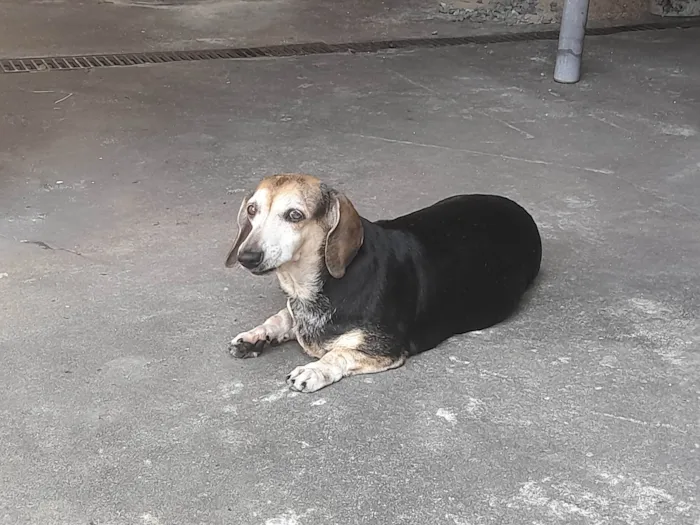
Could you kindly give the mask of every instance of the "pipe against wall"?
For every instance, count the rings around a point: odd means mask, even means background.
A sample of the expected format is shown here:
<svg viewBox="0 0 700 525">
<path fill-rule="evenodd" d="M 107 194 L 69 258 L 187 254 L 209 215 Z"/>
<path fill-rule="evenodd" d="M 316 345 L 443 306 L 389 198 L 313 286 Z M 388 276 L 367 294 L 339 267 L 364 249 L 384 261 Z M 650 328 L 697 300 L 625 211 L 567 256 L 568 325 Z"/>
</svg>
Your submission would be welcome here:
<svg viewBox="0 0 700 525">
<path fill-rule="evenodd" d="M 554 75 L 554 80 L 561 83 L 575 83 L 580 80 L 581 64 L 586 24 L 588 16 L 589 0 L 565 0 L 560 29 L 559 40 Z"/>
</svg>

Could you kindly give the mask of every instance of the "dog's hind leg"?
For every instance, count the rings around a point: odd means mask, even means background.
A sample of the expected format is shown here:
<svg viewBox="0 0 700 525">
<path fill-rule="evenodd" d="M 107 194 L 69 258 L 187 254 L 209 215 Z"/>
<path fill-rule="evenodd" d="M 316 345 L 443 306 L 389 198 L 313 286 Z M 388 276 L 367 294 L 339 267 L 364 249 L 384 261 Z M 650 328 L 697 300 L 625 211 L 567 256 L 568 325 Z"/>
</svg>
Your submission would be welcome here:
<svg viewBox="0 0 700 525">
<path fill-rule="evenodd" d="M 286 308 L 267 319 L 264 323 L 250 330 L 236 335 L 229 344 L 228 350 L 231 355 L 238 358 L 242 358 L 255 357 L 259 356 L 266 344 L 280 344 L 295 338 L 293 328 L 293 320 L 287 308 Z"/>
<path fill-rule="evenodd" d="M 291 389 L 308 393 L 317 391 L 348 376 L 354 375 L 376 373 L 400 367 L 406 360 L 406 354 L 390 355 L 372 353 L 371 344 L 368 344 L 366 335 L 361 329 L 354 329 L 332 340 L 325 345 L 327 352 L 317 361 L 296 368 L 288 375 L 286 380 Z"/>
</svg>

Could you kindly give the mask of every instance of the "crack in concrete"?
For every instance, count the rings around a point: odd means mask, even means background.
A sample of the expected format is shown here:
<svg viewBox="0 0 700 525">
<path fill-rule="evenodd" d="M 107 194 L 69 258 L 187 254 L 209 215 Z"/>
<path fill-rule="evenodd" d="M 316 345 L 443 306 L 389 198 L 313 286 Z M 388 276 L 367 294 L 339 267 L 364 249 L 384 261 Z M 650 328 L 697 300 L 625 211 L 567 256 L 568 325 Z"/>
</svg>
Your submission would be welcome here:
<svg viewBox="0 0 700 525">
<path fill-rule="evenodd" d="M 554 162 L 537 159 L 531 159 L 490 152 L 469 149 L 426 143 L 395 139 L 372 135 L 368 135 L 357 133 L 346 133 L 348 135 L 371 140 L 382 141 L 395 144 L 407 145 L 423 147 L 464 153 L 472 155 L 492 157 L 521 162 L 562 168 L 580 170 L 600 174 L 613 175 L 616 173 L 611 170 L 593 168 L 582 166 L 562 164 Z"/>
<path fill-rule="evenodd" d="M 61 251 L 65 252 L 90 260 L 88 257 L 79 252 L 65 248 L 59 247 L 54 247 L 50 245 L 43 241 L 20 240 L 19 243 L 36 245 L 45 250 L 56 251 Z"/>
</svg>

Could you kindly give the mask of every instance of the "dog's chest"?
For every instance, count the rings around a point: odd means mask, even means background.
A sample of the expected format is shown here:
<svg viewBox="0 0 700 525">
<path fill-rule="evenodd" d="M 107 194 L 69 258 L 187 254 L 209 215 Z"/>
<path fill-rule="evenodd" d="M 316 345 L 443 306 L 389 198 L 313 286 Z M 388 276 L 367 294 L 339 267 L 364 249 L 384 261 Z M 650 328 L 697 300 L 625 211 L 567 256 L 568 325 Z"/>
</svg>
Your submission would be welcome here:
<svg viewBox="0 0 700 525">
<path fill-rule="evenodd" d="M 325 353 L 323 342 L 325 329 L 332 317 L 332 309 L 329 301 L 325 296 L 321 296 L 312 301 L 303 301 L 292 298 L 288 299 L 287 307 L 292 317 L 294 324 L 294 329 L 297 340 L 307 354 L 319 358 Z"/>
</svg>

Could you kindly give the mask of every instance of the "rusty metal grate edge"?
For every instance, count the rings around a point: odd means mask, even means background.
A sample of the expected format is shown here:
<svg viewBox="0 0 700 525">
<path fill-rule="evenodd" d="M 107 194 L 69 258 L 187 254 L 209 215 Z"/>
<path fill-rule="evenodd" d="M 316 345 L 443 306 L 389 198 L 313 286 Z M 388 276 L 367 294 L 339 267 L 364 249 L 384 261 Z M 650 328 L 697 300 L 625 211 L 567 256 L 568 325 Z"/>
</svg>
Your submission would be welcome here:
<svg viewBox="0 0 700 525">
<path fill-rule="evenodd" d="M 0 58 L 0 73 L 17 73 L 51 71 L 84 70 L 96 68 L 122 67 L 139 65 L 208 60 L 270 58 L 275 58 L 340 53 L 373 53 L 390 50 L 447 47 L 467 45 L 547 40 L 558 40 L 558 30 L 497 34 L 461 37 L 420 38 L 331 44 L 321 42 L 244 48 L 236 48 L 128 53 L 79 55 L 44 57 Z M 588 36 L 605 36 L 619 33 L 700 27 L 700 19 L 661 21 L 652 23 L 594 28 L 587 29 Z"/>
</svg>

